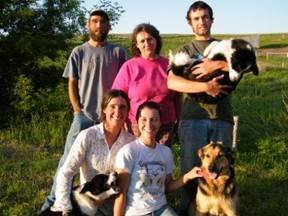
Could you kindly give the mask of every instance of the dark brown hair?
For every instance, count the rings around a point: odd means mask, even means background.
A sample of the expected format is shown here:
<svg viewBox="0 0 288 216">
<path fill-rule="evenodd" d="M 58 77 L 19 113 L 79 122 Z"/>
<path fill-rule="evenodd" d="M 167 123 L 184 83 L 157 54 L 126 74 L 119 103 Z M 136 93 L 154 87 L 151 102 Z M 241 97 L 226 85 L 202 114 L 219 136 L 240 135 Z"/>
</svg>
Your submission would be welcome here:
<svg viewBox="0 0 288 216">
<path fill-rule="evenodd" d="M 101 119 L 103 122 L 106 118 L 105 113 L 103 112 L 107 107 L 109 103 L 112 99 L 117 97 L 121 97 L 126 101 L 127 105 L 128 111 L 130 110 L 130 103 L 129 99 L 127 95 L 124 91 L 115 89 L 111 89 L 105 94 L 102 100 L 101 107 Z"/>
<path fill-rule="evenodd" d="M 197 1 L 193 3 L 189 8 L 186 15 L 186 19 L 190 25 L 191 23 L 190 16 L 190 12 L 193 11 L 197 10 L 198 9 L 208 10 L 209 15 L 211 20 L 213 21 L 214 19 L 213 15 L 213 11 L 211 7 L 206 3 L 202 1 Z"/>
<path fill-rule="evenodd" d="M 161 112 L 159 105 L 156 102 L 152 101 L 147 101 L 143 103 L 138 107 L 137 111 L 136 116 L 137 123 L 141 115 L 141 111 L 145 108 L 154 109 L 158 111 L 160 118 L 160 120 L 162 115 Z"/>
<path fill-rule="evenodd" d="M 89 19 L 92 17 L 90 16 L 95 16 L 95 15 L 103 17 L 107 21 L 109 22 L 110 21 L 109 16 L 104 10 L 99 9 L 95 9 L 91 11 L 89 15 Z"/>
<path fill-rule="evenodd" d="M 131 50 L 133 56 L 139 56 L 141 55 L 140 51 L 137 47 L 137 42 L 136 37 L 138 33 L 143 31 L 146 32 L 156 39 L 157 45 L 156 43 L 156 48 L 155 53 L 159 55 L 162 47 L 162 40 L 159 31 L 152 25 L 147 23 L 143 23 L 138 25 L 137 25 L 133 31 L 132 35 L 132 39 Z"/>
</svg>

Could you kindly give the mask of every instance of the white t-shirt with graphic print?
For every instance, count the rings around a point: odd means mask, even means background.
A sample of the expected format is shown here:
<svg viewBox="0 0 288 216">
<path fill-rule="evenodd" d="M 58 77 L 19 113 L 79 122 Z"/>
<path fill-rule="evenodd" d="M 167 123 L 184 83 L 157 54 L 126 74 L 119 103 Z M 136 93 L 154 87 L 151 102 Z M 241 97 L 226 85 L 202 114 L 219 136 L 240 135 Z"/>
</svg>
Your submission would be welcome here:
<svg viewBox="0 0 288 216">
<path fill-rule="evenodd" d="M 126 210 L 125 215 L 128 216 L 133 216 L 147 214 L 157 210 L 167 203 L 165 192 L 165 182 L 167 174 L 171 174 L 175 166 L 172 153 L 169 147 L 157 143 L 156 147 L 154 149 L 146 146 L 138 139 L 120 149 L 116 157 L 115 166 L 116 170 L 118 168 L 126 170 L 130 175 L 130 182 L 127 194 Z"/>
</svg>

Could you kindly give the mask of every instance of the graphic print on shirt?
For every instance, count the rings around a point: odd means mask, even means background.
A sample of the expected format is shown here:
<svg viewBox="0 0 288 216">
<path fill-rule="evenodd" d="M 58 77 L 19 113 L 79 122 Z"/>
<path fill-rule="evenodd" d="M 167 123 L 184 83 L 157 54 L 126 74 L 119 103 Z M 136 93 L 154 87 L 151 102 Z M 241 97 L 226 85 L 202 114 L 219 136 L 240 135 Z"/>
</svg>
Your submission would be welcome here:
<svg viewBox="0 0 288 216">
<path fill-rule="evenodd" d="M 141 198 L 146 199 L 157 199 L 158 196 L 162 196 L 166 177 L 166 173 L 164 164 L 161 162 L 157 162 L 157 161 L 142 163 L 140 160 L 139 164 L 140 170 L 138 170 L 138 179 L 136 184 L 135 189 L 141 193 Z"/>
</svg>

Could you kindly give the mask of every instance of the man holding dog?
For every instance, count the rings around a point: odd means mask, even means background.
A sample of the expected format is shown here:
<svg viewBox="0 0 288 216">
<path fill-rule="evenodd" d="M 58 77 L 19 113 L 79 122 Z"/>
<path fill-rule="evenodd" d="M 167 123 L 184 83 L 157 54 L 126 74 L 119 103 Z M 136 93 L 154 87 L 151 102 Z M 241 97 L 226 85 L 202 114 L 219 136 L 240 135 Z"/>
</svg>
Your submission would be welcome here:
<svg viewBox="0 0 288 216">
<path fill-rule="evenodd" d="M 181 168 L 182 174 L 190 170 L 194 167 L 200 165 L 200 161 L 197 155 L 197 151 L 211 141 L 219 141 L 231 148 L 232 142 L 233 120 L 232 106 L 231 97 L 228 95 L 215 104 L 207 104 L 198 102 L 189 97 L 185 97 L 179 124 L 179 137 L 181 145 Z M 215 39 L 211 37 L 211 27 L 214 19 L 212 9 L 209 5 L 202 1 L 195 1 L 188 10 L 186 18 L 195 35 L 195 39 L 191 43 L 184 46 L 181 50 L 189 54 L 190 57 L 197 58 L 202 55 L 206 47 Z M 225 87 L 221 85 L 217 82 L 223 77 L 217 77 L 210 81 L 204 82 L 190 81 L 174 74 L 173 71 L 169 71 L 168 80 L 168 88 L 177 91 L 185 93 L 194 93 L 205 92 L 214 97 L 222 93 L 226 94 Z M 217 69 L 228 71 L 227 64 L 223 61 L 211 61 L 204 59 L 202 63 L 196 66 L 199 68 L 194 69 L 193 73 L 199 74 L 200 77 Z M 183 189 L 181 196 L 181 205 L 179 211 L 179 215 L 187 215 L 187 209 L 191 200 L 195 197 L 196 191 L 196 182 L 194 181 L 187 187 Z"/>
<path fill-rule="evenodd" d="M 61 168 L 65 161 L 73 143 L 79 133 L 83 130 L 91 126 L 100 121 L 101 103 L 104 93 L 110 89 L 119 69 L 126 59 L 126 51 L 121 47 L 108 43 L 106 39 L 111 28 L 108 14 L 104 10 L 96 9 L 90 13 L 86 26 L 90 36 L 89 41 L 73 49 L 66 66 L 63 77 L 68 78 L 68 89 L 69 97 L 74 113 L 73 121 L 66 139 L 64 154 L 63 154 L 58 166 L 51 192 L 41 209 L 42 211 L 50 207 L 55 200 L 55 191 L 56 185 L 55 180 L 59 170 Z"/>
</svg>

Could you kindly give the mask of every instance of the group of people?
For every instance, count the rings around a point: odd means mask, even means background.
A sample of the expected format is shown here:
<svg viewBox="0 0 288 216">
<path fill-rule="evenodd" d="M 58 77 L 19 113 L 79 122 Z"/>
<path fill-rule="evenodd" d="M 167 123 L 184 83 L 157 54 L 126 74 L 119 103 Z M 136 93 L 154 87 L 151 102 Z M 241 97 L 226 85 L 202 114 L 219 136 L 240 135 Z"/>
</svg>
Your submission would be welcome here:
<svg viewBox="0 0 288 216">
<path fill-rule="evenodd" d="M 211 141 L 222 141 L 224 145 L 231 146 L 233 124 L 231 99 L 229 95 L 214 105 L 201 103 L 181 94 L 203 92 L 216 97 L 219 93 L 225 93 L 225 87 L 217 83 L 221 77 L 217 77 L 208 82 L 190 81 L 174 74 L 168 67 L 168 59 L 160 55 L 162 44 L 160 33 L 153 25 L 145 23 L 140 24 L 133 30 L 131 46 L 132 56 L 129 60 L 124 49 L 107 41 L 107 36 L 111 28 L 108 14 L 102 10 L 98 9 L 91 12 L 86 25 L 90 36 L 89 41 L 73 49 L 66 66 L 63 76 L 68 78 L 68 89 L 69 97 L 74 113 L 74 117 L 66 139 L 64 152 L 58 165 L 50 195 L 46 199 L 42 207 L 42 211 L 52 206 L 54 210 L 68 212 L 72 209 L 70 195 L 74 176 L 80 172 L 80 184 L 91 180 L 97 173 L 107 173 L 116 170 L 119 175 L 120 194 L 113 200 L 99 200 L 100 207 L 96 215 L 165 215 L 169 216 L 177 215 L 168 204 L 165 193 L 182 188 L 181 205 L 178 211 L 179 215 L 184 215 L 193 196 L 192 191 L 196 192 L 194 180 L 202 175 L 198 174 L 199 159 L 196 151 Z M 204 49 L 213 41 L 210 31 L 213 21 L 213 12 L 210 6 L 202 1 L 195 1 L 188 10 L 186 18 L 195 35 L 195 39 L 191 43 L 184 46 L 181 50 L 196 58 L 203 53 Z M 179 139 L 181 146 L 181 177 L 175 181 L 172 177 L 174 166 L 173 155 L 171 149 L 171 138 L 174 126 L 178 126 Z M 193 72 L 201 76 L 217 69 L 227 70 L 227 64 L 223 61 L 210 61 L 204 59 L 202 63 L 193 68 Z"/>
</svg>

